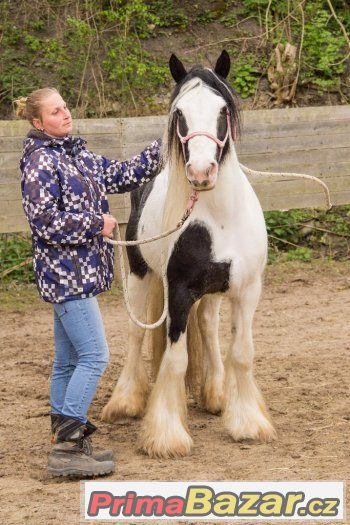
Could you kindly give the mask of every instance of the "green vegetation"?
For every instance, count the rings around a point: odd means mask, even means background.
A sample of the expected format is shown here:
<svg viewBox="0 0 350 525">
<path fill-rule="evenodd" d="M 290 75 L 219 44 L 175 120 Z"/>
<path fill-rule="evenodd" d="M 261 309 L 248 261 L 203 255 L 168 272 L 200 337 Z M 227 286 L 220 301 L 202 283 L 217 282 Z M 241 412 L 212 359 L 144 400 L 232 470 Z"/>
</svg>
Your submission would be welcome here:
<svg viewBox="0 0 350 525">
<path fill-rule="evenodd" d="M 233 61 L 230 79 L 237 91 L 247 100 L 259 90 L 266 91 L 265 106 L 289 104 L 301 100 L 304 92 L 319 104 L 321 94 L 336 96 L 335 102 L 349 102 L 350 82 L 348 76 L 350 41 L 346 33 L 350 31 L 350 11 L 346 0 L 242 0 L 239 4 L 231 0 L 210 0 L 196 3 L 165 0 L 62 0 L 23 0 L 19 5 L 11 0 L 1 0 L 0 5 L 0 118 L 11 118 L 14 99 L 44 85 L 54 85 L 62 92 L 77 117 L 124 116 L 164 112 L 169 91 L 172 85 L 167 65 L 170 53 L 179 48 L 188 52 L 188 63 L 208 62 L 208 54 L 215 57 L 224 46 L 229 50 Z M 268 79 L 268 68 L 275 63 L 275 46 L 289 43 L 296 51 L 287 81 L 296 81 L 296 92 L 288 99 L 276 99 L 270 93 L 268 84 L 257 79 Z"/>
<path fill-rule="evenodd" d="M 345 206 L 336 206 L 329 211 L 313 209 L 298 209 L 287 212 L 274 211 L 266 212 L 265 217 L 269 239 L 269 259 L 271 263 L 277 260 L 299 260 L 308 261 L 313 258 L 322 257 L 344 260 L 349 258 L 350 248 L 350 205 Z"/>
</svg>

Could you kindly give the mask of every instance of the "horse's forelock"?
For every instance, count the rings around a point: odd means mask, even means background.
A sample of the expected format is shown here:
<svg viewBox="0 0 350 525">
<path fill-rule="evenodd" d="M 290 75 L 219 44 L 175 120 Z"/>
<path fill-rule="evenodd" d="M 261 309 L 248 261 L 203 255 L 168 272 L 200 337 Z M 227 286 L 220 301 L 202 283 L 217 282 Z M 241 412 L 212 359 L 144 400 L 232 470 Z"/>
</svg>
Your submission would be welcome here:
<svg viewBox="0 0 350 525">
<path fill-rule="evenodd" d="M 189 91 L 198 86 L 199 87 L 205 85 L 215 93 L 223 98 L 229 110 L 231 117 L 231 125 L 234 130 L 237 137 L 239 136 L 241 127 L 240 122 L 240 113 L 236 96 L 234 91 L 228 82 L 224 79 L 220 77 L 212 70 L 208 68 L 194 67 L 183 80 L 176 85 L 170 101 L 170 121 L 175 120 L 173 112 L 179 99 Z M 170 122 L 169 124 L 169 131 L 170 129 Z"/>
</svg>

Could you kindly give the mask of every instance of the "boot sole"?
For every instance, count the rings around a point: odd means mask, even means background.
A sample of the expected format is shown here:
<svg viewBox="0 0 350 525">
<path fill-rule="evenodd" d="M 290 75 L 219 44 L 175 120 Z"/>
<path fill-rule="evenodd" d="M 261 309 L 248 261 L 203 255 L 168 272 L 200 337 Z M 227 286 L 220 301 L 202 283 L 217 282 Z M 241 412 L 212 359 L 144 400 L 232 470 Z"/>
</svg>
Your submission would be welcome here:
<svg viewBox="0 0 350 525">
<path fill-rule="evenodd" d="M 86 477 L 101 476 L 109 474 L 116 470 L 113 468 L 100 470 L 96 470 L 95 472 L 90 471 L 73 469 L 69 468 L 61 469 L 55 469 L 51 467 L 48 467 L 48 471 L 52 476 L 57 477 L 63 476 L 66 477 Z"/>
</svg>

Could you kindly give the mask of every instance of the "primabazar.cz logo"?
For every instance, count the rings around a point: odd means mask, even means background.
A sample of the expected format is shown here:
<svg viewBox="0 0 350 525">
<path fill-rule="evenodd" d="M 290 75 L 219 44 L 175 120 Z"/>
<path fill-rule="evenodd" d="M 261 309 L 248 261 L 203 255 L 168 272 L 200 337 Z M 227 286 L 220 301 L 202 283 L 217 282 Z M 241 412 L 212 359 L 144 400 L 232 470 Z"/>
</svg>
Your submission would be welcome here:
<svg viewBox="0 0 350 525">
<path fill-rule="evenodd" d="M 158 520 L 193 520 L 207 521 L 256 519 L 283 520 L 329 520 L 326 522 L 343 520 L 344 508 L 344 483 L 337 481 L 307 482 L 303 481 L 297 482 L 232 482 L 228 481 L 216 482 L 199 482 L 193 481 L 177 482 L 105 482 L 90 481 L 82 483 L 82 520 Z"/>
</svg>

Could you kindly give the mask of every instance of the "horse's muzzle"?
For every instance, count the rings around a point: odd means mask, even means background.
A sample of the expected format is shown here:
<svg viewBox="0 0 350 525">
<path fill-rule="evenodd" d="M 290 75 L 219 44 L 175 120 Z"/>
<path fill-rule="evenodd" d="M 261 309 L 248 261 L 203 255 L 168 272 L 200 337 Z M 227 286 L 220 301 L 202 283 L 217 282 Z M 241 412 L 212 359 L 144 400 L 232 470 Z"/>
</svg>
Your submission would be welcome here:
<svg viewBox="0 0 350 525">
<path fill-rule="evenodd" d="M 193 188 L 199 191 L 210 190 L 215 186 L 217 178 L 218 172 L 218 166 L 217 162 L 211 162 L 204 166 L 196 166 L 194 163 L 188 162 L 186 166 L 186 171 L 187 177 L 189 181 Z"/>
</svg>

